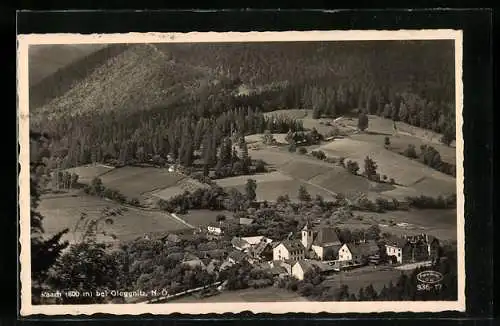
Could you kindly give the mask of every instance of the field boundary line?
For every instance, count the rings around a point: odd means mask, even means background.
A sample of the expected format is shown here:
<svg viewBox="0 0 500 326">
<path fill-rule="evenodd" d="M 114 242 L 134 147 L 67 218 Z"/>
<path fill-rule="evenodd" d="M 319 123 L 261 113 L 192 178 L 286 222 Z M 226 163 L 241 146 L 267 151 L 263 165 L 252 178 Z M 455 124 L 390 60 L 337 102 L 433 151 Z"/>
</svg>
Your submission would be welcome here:
<svg viewBox="0 0 500 326">
<path fill-rule="evenodd" d="M 287 175 L 293 179 L 297 180 L 301 182 L 312 186 L 322 190 L 329 193 L 330 194 L 335 197 L 337 196 L 337 193 L 334 192 L 328 189 L 313 183 L 307 180 L 302 179 L 289 174 L 285 172 L 278 168 L 277 167 L 277 171 L 285 175 Z"/>
<path fill-rule="evenodd" d="M 195 229 L 196 227 L 190 224 L 181 218 L 179 217 L 174 213 L 172 213 L 168 214 L 183 224 L 189 227 L 190 228 Z"/>
</svg>

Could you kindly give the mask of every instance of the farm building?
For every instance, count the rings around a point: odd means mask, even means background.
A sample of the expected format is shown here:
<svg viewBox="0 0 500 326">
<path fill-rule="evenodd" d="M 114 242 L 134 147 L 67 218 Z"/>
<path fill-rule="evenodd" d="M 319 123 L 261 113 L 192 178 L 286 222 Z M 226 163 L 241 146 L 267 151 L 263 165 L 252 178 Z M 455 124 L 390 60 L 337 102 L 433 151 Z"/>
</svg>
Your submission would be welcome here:
<svg viewBox="0 0 500 326">
<path fill-rule="evenodd" d="M 231 244 L 232 244 L 234 248 L 245 251 L 262 243 L 269 244 L 273 242 L 273 240 L 263 236 L 255 236 L 251 237 L 235 237 L 231 240 Z"/>
<path fill-rule="evenodd" d="M 317 261 L 311 260 L 300 260 L 295 263 L 292 268 L 292 275 L 299 280 L 304 280 L 304 276 L 309 272 L 314 271 L 320 274 L 324 275 L 328 275 L 333 273 L 336 271 L 335 267 L 325 263 Z"/>
<path fill-rule="evenodd" d="M 392 257 L 393 261 L 400 263 L 410 263 L 420 261 L 437 259 L 439 255 L 439 240 L 435 237 L 424 234 L 412 236 L 393 237 L 387 240 L 385 246 L 387 255 Z"/>
<path fill-rule="evenodd" d="M 223 235 L 224 231 L 224 227 L 222 223 L 211 223 L 207 226 L 207 230 L 209 234 L 212 234 L 218 236 Z"/>
<path fill-rule="evenodd" d="M 273 260 L 291 260 L 296 261 L 301 260 L 305 258 L 305 248 L 299 240 L 284 240 L 277 245 L 273 250 Z"/>
<path fill-rule="evenodd" d="M 339 249 L 338 253 L 338 257 L 339 261 L 353 261 L 356 263 L 363 264 L 369 260 L 369 258 L 379 254 L 379 248 L 377 244 L 373 241 L 369 241 L 363 243 L 355 244 L 351 243 L 345 244 Z"/>
</svg>

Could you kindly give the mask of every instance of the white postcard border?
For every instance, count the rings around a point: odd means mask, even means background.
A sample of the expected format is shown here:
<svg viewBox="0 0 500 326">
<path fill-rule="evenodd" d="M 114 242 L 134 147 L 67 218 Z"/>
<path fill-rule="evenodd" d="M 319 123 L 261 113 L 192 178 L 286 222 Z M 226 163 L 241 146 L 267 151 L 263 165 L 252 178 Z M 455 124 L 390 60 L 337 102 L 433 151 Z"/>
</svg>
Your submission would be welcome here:
<svg viewBox="0 0 500 326">
<path fill-rule="evenodd" d="M 20 232 L 20 278 L 21 302 L 20 313 L 23 317 L 35 314 L 52 315 L 89 315 L 97 313 L 105 313 L 119 315 L 162 314 L 180 313 L 185 314 L 234 313 L 249 311 L 256 313 L 317 313 L 322 312 L 335 313 L 424 312 L 465 311 L 465 259 L 464 200 L 463 187 L 464 177 L 463 164 L 464 154 L 462 130 L 463 122 L 462 43 L 462 31 L 458 30 L 409 30 L 387 31 L 372 30 L 362 31 L 317 31 L 255 32 L 242 33 L 238 32 L 146 33 L 108 34 L 36 34 L 18 35 L 18 136 L 20 147 L 19 161 L 21 166 L 19 177 Z M 84 305 L 31 305 L 30 236 L 30 217 L 29 148 L 29 105 L 28 46 L 38 44 L 149 43 L 228 42 L 265 42 L 316 41 L 360 41 L 362 40 L 455 40 L 456 116 L 457 194 L 457 251 L 458 301 L 452 301 L 325 302 L 251 302 L 177 304 L 179 303 L 155 304 L 106 304 Z"/>
</svg>

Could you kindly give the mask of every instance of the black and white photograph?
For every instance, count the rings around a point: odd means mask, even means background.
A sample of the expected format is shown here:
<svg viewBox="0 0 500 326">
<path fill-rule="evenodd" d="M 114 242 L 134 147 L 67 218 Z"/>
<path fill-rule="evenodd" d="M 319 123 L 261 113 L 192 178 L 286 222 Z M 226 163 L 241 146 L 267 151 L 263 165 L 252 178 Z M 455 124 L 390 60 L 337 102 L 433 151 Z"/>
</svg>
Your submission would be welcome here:
<svg viewBox="0 0 500 326">
<path fill-rule="evenodd" d="M 465 311 L 464 228 L 461 51 L 461 32 L 452 30 L 407 31 L 200 33 L 80 35 L 72 34 L 20 35 L 18 68 L 20 163 L 20 173 L 21 314 L 89 314 L 99 312 L 118 314 L 162 313 L 289 312 Z"/>
</svg>

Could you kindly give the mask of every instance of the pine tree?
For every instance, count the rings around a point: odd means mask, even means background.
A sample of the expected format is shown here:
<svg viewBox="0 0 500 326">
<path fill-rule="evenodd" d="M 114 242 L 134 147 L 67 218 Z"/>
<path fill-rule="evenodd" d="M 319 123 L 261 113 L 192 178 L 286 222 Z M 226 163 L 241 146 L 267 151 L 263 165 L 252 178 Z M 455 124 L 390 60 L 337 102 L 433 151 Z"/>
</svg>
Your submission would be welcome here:
<svg viewBox="0 0 500 326">
<path fill-rule="evenodd" d="M 365 112 L 361 112 L 358 118 L 358 129 L 361 131 L 363 131 L 367 129 L 368 127 L 369 119 L 368 121 L 368 117 Z"/>
<path fill-rule="evenodd" d="M 307 202 L 311 201 L 311 197 L 304 185 L 302 185 L 299 187 L 298 194 L 298 199 L 303 202 Z"/>
<path fill-rule="evenodd" d="M 364 161 L 364 175 L 371 180 L 376 175 L 377 165 L 369 156 L 366 156 L 365 160 Z"/>
<path fill-rule="evenodd" d="M 245 187 L 246 195 L 247 200 L 251 202 L 255 201 L 256 197 L 256 191 L 257 185 L 256 181 L 252 179 L 248 179 Z"/>
</svg>

